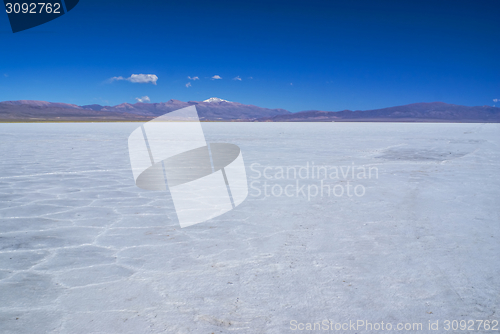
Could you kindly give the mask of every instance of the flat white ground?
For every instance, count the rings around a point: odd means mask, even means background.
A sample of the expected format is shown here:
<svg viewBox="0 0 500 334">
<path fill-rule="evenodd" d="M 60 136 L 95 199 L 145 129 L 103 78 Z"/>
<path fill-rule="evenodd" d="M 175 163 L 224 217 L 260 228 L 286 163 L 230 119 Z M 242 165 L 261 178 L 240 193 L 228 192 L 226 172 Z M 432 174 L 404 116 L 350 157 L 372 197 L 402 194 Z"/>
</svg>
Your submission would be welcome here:
<svg viewBox="0 0 500 334">
<path fill-rule="evenodd" d="M 127 137 L 139 123 L 101 124 L 0 124 L 0 333 L 227 333 L 293 333 L 293 324 L 330 321 L 334 333 L 379 333 L 392 331 L 361 328 L 335 331 L 335 324 L 363 321 L 394 326 L 392 332 L 445 333 L 445 320 L 500 320 L 500 216 L 500 124 L 294 123 L 203 123 L 207 141 L 239 144 L 252 188 L 246 201 L 235 209 L 213 220 L 181 230 L 168 193 L 144 191 L 134 186 L 127 149 Z M 323 179 L 324 185 L 352 191 L 339 196 L 325 193 L 312 196 L 322 180 L 307 175 L 276 179 L 280 166 L 301 168 L 313 165 L 339 169 L 339 178 Z M 341 172 L 364 166 L 378 169 L 378 176 L 362 179 Z M 422 331 L 395 331 L 397 324 L 422 323 Z M 439 321 L 439 331 L 428 331 L 428 323 Z M 465 330 L 459 333 L 491 333 L 499 330 L 477 330 Z M 288 186 L 288 195 L 277 195 Z M 304 194 L 295 188 L 304 186 Z"/>
</svg>

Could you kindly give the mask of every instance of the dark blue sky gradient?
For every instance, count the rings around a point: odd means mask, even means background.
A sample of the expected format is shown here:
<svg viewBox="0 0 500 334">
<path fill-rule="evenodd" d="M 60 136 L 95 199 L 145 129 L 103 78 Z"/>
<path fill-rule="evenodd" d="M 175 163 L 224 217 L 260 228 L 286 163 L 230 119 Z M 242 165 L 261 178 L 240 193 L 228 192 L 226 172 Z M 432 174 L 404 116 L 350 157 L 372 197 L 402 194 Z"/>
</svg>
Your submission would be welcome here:
<svg viewBox="0 0 500 334">
<path fill-rule="evenodd" d="M 150 96 L 152 103 L 170 100 L 201 100 L 214 96 L 243 103 L 295 111 L 314 109 L 325 110 L 370 109 L 419 102 L 439 101 L 467 105 L 494 105 L 493 99 L 500 99 L 500 1 L 207 1 L 126 1 L 80 0 L 79 4 L 69 13 L 44 25 L 12 35 L 6 14 L 0 14 L 0 100 L 35 99 L 80 104 L 116 104 L 135 101 L 135 97 Z M 157 85 L 132 83 L 125 81 L 105 82 L 109 77 L 141 74 L 156 74 L 159 78 Z M 201 80 L 191 81 L 192 87 L 186 88 L 187 76 L 198 76 Z M 209 80 L 214 75 L 220 75 L 223 80 Z M 243 81 L 231 80 L 238 75 Z"/>
</svg>

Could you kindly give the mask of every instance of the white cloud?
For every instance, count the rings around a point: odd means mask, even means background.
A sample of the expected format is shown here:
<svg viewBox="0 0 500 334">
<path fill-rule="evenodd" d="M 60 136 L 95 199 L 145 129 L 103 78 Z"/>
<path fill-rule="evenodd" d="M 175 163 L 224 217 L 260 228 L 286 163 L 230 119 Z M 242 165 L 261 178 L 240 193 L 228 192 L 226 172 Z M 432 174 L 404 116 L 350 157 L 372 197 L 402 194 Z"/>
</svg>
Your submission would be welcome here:
<svg viewBox="0 0 500 334">
<path fill-rule="evenodd" d="M 291 86 L 293 86 L 293 83 L 290 83 Z"/>
<path fill-rule="evenodd" d="M 156 85 L 156 81 L 158 80 L 158 76 L 157 76 L 153 74 L 133 74 L 129 77 L 127 78 L 121 77 L 123 76 L 113 77 L 107 80 L 110 82 L 124 80 L 134 83 L 151 83 L 155 85 Z"/>
<path fill-rule="evenodd" d="M 150 102 L 150 98 L 148 96 L 144 96 L 140 98 L 134 98 L 138 101 L 137 102 L 143 103 L 147 103 Z"/>
<path fill-rule="evenodd" d="M 211 79 L 213 80 L 222 79 L 219 75 L 214 75 Z"/>
<path fill-rule="evenodd" d="M 249 77 L 248 79 L 253 79 L 253 77 Z"/>
<path fill-rule="evenodd" d="M 500 99 L 493 99 L 494 102 L 500 102 Z"/>
<path fill-rule="evenodd" d="M 200 80 L 198 76 L 192 77 L 188 76 L 187 78 L 190 80 L 196 81 L 194 80 Z"/>
<path fill-rule="evenodd" d="M 4 77 L 8 77 L 8 73 L 7 75 L 5 72 Z"/>
<path fill-rule="evenodd" d="M 232 79 L 235 80 L 242 81 L 242 79 L 238 76 Z"/>
<path fill-rule="evenodd" d="M 185 88 L 188 88 L 192 86 L 190 82 L 189 82 L 188 83 L 187 82 L 185 86 L 187 87 Z"/>
</svg>

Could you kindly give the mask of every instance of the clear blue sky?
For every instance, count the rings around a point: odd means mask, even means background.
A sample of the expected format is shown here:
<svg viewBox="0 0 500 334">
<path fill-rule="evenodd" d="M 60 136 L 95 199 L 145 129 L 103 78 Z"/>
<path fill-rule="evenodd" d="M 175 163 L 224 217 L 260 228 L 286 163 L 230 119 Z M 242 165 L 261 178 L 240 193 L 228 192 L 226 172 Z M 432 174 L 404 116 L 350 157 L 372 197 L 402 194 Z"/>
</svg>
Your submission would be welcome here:
<svg viewBox="0 0 500 334">
<path fill-rule="evenodd" d="M 125 102 L 134 103 L 136 97 L 148 96 L 153 103 L 171 100 L 202 100 L 213 96 L 248 104 L 294 111 L 316 109 L 333 111 L 347 109 L 371 109 L 418 102 L 440 101 L 466 105 L 494 105 L 493 99 L 500 99 L 500 1 L 291 1 L 207 1 L 82 0 L 73 10 L 59 18 L 36 28 L 12 34 L 6 14 L 0 14 L 0 100 L 34 99 L 83 105 L 95 103 L 113 105 Z M 156 85 L 122 80 L 106 81 L 113 77 L 129 77 L 133 74 L 153 74 L 159 77 Z M 210 80 L 216 74 L 223 79 Z M 192 81 L 187 76 L 201 78 Z"/>
</svg>

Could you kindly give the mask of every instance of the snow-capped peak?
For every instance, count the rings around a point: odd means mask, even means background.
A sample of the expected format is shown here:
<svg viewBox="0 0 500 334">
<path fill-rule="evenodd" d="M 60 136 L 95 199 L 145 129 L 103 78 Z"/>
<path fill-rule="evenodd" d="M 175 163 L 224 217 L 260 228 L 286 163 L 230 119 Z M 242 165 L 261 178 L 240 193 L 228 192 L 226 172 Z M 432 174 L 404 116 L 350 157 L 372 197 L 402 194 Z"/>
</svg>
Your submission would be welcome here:
<svg viewBox="0 0 500 334">
<path fill-rule="evenodd" d="M 231 102 L 229 101 L 215 97 L 213 97 L 208 99 L 203 101 L 203 102 L 207 102 L 211 103 L 216 102 Z"/>
</svg>

